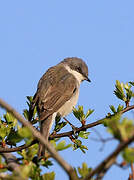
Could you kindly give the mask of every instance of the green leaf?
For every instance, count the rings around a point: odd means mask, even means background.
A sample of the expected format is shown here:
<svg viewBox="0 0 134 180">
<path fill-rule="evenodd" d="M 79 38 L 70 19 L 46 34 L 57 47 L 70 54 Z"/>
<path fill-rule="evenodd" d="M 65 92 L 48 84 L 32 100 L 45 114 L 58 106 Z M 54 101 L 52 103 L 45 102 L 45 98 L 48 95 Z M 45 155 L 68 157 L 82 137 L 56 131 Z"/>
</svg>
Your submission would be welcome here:
<svg viewBox="0 0 134 180">
<path fill-rule="evenodd" d="M 104 126 L 112 128 L 113 126 L 114 128 L 114 124 L 116 124 L 120 121 L 121 115 L 119 114 L 115 114 L 111 116 L 110 116 L 106 118 L 105 118 L 103 122 Z"/>
<path fill-rule="evenodd" d="M 30 108 L 32 105 L 33 97 L 31 96 L 27 96 L 27 101 L 28 99 L 27 104 L 29 108 L 30 109 Z M 25 109 L 23 113 L 24 117 L 27 119 L 29 119 L 29 110 L 26 109 Z M 35 118 L 35 116 L 37 113 L 37 108 L 36 105 L 33 111 L 33 118 Z M 36 122 L 31 123 L 33 124 Z"/>
<path fill-rule="evenodd" d="M 22 179 L 29 179 L 26 177 L 30 177 L 28 176 L 32 175 L 33 171 L 32 173 L 34 166 L 35 168 L 35 164 L 32 162 L 30 162 L 26 165 L 21 166 L 21 173 Z"/>
<path fill-rule="evenodd" d="M 109 106 L 111 110 L 115 115 L 116 111 L 116 110 L 114 106 L 112 105 Z"/>
<path fill-rule="evenodd" d="M 27 103 L 30 108 L 30 106 L 31 102 L 32 104 L 33 96 L 27 96 L 27 101 L 28 99 Z"/>
<path fill-rule="evenodd" d="M 119 125 L 118 123 L 118 128 L 121 136 L 122 138 L 122 140 L 126 140 L 132 136 L 134 128 L 133 121 L 129 120 L 126 118 L 124 118 L 120 123 Z"/>
<path fill-rule="evenodd" d="M 61 123 L 57 123 L 55 126 L 54 131 L 59 132 L 65 125 L 66 127 L 67 122 L 63 122 L 63 120 Z"/>
<path fill-rule="evenodd" d="M 73 150 L 75 150 L 79 148 L 84 154 L 85 152 L 84 148 L 85 149 L 88 150 L 87 146 L 81 144 L 83 143 L 79 140 L 77 139 L 75 139 L 75 141 L 73 145 Z"/>
<path fill-rule="evenodd" d="M 116 108 L 112 105 L 109 106 L 112 112 L 115 114 L 123 110 L 124 106 L 119 104 L 116 111 Z"/>
<path fill-rule="evenodd" d="M 26 120 L 27 119 L 28 121 L 29 117 L 29 111 L 26 109 L 24 109 L 23 114 Z"/>
<path fill-rule="evenodd" d="M 61 151 L 66 149 L 72 146 L 72 144 L 70 144 L 66 145 L 66 141 L 64 140 L 63 140 L 56 145 L 56 149 L 57 151 Z"/>
<path fill-rule="evenodd" d="M 86 153 L 85 149 L 86 150 L 88 150 L 87 146 L 83 145 L 82 146 L 81 144 L 80 149 L 83 153 Z"/>
<path fill-rule="evenodd" d="M 42 180 L 40 175 L 41 171 L 41 170 L 39 166 L 37 166 L 33 163 L 32 167 L 30 172 L 29 179 L 33 179 L 34 180 L 36 176 L 36 180 Z"/>
<path fill-rule="evenodd" d="M 120 99 L 124 101 L 126 101 L 126 99 L 123 88 L 124 86 L 124 84 L 119 82 L 120 81 L 116 80 L 116 86 L 115 84 L 116 90 L 114 92 L 116 96 Z"/>
<path fill-rule="evenodd" d="M 133 93 L 130 89 L 129 91 L 127 91 L 126 95 L 127 93 L 127 100 L 129 100 L 133 97 Z"/>
<path fill-rule="evenodd" d="M 61 118 L 60 116 L 56 116 L 55 122 L 55 126 L 54 131 L 59 132 L 62 128 L 66 126 L 67 122 L 61 121 L 63 122 L 60 122 Z"/>
<path fill-rule="evenodd" d="M 75 108 L 73 108 L 73 113 L 76 118 L 81 121 L 84 120 L 85 120 L 85 114 L 84 116 L 83 106 L 78 106 L 78 110 Z"/>
<path fill-rule="evenodd" d="M 134 163 L 134 148 L 126 148 L 123 153 L 123 156 L 126 161 L 130 163 Z"/>
<path fill-rule="evenodd" d="M 133 84 L 133 82 L 129 82 L 129 85 L 128 83 L 124 84 L 119 82 L 120 81 L 116 81 L 116 86 L 115 84 L 116 90 L 114 92 L 117 97 L 122 100 L 126 103 L 129 103 L 130 99 L 134 96 L 133 90 L 132 92 L 131 88 Z"/>
<path fill-rule="evenodd" d="M 21 142 L 19 141 L 23 140 L 23 137 L 18 134 L 18 131 L 16 131 L 13 129 L 12 128 L 7 138 L 7 141 L 11 143 L 9 144 L 16 145 L 16 143 Z"/>
<path fill-rule="evenodd" d="M 105 119 L 103 123 L 104 125 L 105 126 L 106 126 L 109 133 L 110 133 L 116 138 L 120 140 L 121 140 L 121 134 L 120 136 L 119 126 L 120 118 L 121 118 L 120 114 L 116 114 L 112 116 Z"/>
<path fill-rule="evenodd" d="M 53 165 L 53 163 L 49 160 L 45 160 L 44 162 L 43 158 L 40 163 L 41 163 L 41 165 L 47 168 L 50 168 L 48 167 Z"/>
<path fill-rule="evenodd" d="M 133 91 L 132 93 L 131 88 L 132 86 L 127 83 L 124 85 L 124 87 L 126 92 L 127 100 L 129 101 L 131 98 L 133 94 Z"/>
<path fill-rule="evenodd" d="M 117 112 L 119 112 L 123 110 L 124 106 L 119 104 L 117 110 Z"/>
<path fill-rule="evenodd" d="M 55 178 L 55 172 L 50 172 L 52 173 L 47 173 L 43 175 L 42 174 L 43 180 L 54 180 Z"/>
<path fill-rule="evenodd" d="M 56 116 L 55 121 L 56 126 L 59 122 L 60 122 L 61 118 L 60 116 Z"/>
<path fill-rule="evenodd" d="M 134 86 L 134 82 L 128 82 L 133 86 Z"/>
<path fill-rule="evenodd" d="M 20 151 L 17 151 L 17 153 L 23 157 L 25 161 L 27 158 L 27 154 L 25 149 L 24 149 Z"/>
<path fill-rule="evenodd" d="M 76 143 L 79 148 L 82 144 L 82 141 L 81 141 L 77 139 L 75 139 L 75 145 Z"/>
<path fill-rule="evenodd" d="M 18 129 L 18 133 L 21 137 L 26 138 L 31 138 L 32 137 L 32 133 L 31 132 L 27 127 L 23 127 L 23 128 Z"/>
<path fill-rule="evenodd" d="M 50 141 L 50 142 L 55 149 L 56 147 L 56 143 L 55 139 L 53 140 Z"/>
<path fill-rule="evenodd" d="M 132 86 L 127 83 L 125 85 L 124 83 L 124 88 L 127 90 L 131 89 Z"/>
<path fill-rule="evenodd" d="M 17 119 L 10 113 L 8 112 L 4 115 L 5 121 L 6 119 L 7 124 L 9 124 L 13 127 L 15 127 L 17 123 Z"/>
<path fill-rule="evenodd" d="M 82 131 L 79 132 L 79 137 L 86 139 L 88 139 L 88 134 L 89 136 L 90 132 Z"/>
<path fill-rule="evenodd" d="M 82 168 L 78 167 L 78 171 L 81 176 L 81 178 L 85 178 L 91 171 L 93 169 L 89 168 L 88 167 L 86 163 L 83 163 L 82 166 Z"/>
<path fill-rule="evenodd" d="M 75 139 L 75 141 L 73 145 L 73 150 L 75 150 L 79 148 L 81 146 L 82 142 L 79 140 Z"/>
<path fill-rule="evenodd" d="M 134 128 L 133 121 L 126 119 L 127 118 L 122 119 L 119 113 L 115 115 L 105 119 L 104 122 L 104 124 L 107 128 L 108 132 L 112 134 L 114 137 L 120 141 L 124 141 L 128 139 L 128 138 L 132 136 L 133 130 Z"/>
<path fill-rule="evenodd" d="M 35 155 L 37 155 L 38 150 L 38 146 L 39 145 L 35 144 L 31 146 L 27 149 L 26 156 L 27 154 L 27 159 L 28 161 L 32 161 Z"/>
<path fill-rule="evenodd" d="M 11 128 L 12 127 L 9 127 L 4 124 L 0 124 L 0 136 L 3 141 L 5 137 L 9 135 Z"/>
<path fill-rule="evenodd" d="M 37 112 L 37 107 L 35 106 L 33 113 L 33 116 L 34 118 Z"/>
<path fill-rule="evenodd" d="M 94 111 L 94 110 L 89 109 L 86 114 L 85 117 L 86 118 L 91 115 Z"/>
</svg>

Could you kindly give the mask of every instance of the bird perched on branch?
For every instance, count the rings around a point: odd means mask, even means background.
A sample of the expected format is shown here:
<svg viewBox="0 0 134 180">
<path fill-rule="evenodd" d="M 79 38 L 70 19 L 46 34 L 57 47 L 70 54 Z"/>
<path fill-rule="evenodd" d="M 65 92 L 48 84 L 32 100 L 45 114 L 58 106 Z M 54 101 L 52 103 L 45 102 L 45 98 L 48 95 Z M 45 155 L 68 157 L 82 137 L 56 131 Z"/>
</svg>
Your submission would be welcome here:
<svg viewBox="0 0 134 180">
<path fill-rule="evenodd" d="M 79 58 L 73 57 L 71 58 L 67 58 L 62 61 L 58 64 L 48 69 L 44 75 L 40 79 L 38 84 L 37 91 L 34 96 L 30 110 L 30 119 L 32 118 L 34 107 L 37 106 L 37 110 L 39 115 L 40 127 L 40 131 L 46 140 L 48 140 L 50 130 L 55 119 L 57 115 L 61 117 L 63 117 L 67 115 L 72 112 L 73 107 L 76 105 L 78 99 L 79 93 L 80 83 L 85 80 L 89 82 L 91 81 L 88 77 L 88 68 L 84 61 Z M 40 143 L 39 142 L 38 158 L 44 157 L 45 151 L 45 147 Z"/>
</svg>

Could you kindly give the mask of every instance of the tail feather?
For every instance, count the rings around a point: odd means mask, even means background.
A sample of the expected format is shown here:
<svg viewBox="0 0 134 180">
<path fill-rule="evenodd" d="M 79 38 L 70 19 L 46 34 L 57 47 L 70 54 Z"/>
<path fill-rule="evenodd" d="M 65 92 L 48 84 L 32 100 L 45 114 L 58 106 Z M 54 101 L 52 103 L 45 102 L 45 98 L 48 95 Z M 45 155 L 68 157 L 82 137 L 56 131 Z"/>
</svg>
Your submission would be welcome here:
<svg viewBox="0 0 134 180">
<path fill-rule="evenodd" d="M 53 119 L 52 121 L 52 116 L 49 116 L 49 117 L 42 121 L 41 120 L 40 129 L 41 134 L 44 136 L 44 139 L 48 140 L 49 136 L 49 134 L 51 127 L 52 123 Z M 38 158 L 39 159 L 43 158 L 41 157 L 45 158 L 45 146 L 44 146 L 40 143 L 39 143 Z"/>
</svg>

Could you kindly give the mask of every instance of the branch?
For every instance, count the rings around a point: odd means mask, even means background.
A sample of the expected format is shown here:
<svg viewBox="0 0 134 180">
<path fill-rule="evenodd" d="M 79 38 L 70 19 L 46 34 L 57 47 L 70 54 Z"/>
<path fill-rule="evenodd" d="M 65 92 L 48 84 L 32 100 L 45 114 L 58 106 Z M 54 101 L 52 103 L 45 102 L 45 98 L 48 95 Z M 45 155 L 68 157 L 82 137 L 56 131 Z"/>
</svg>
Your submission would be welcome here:
<svg viewBox="0 0 134 180">
<path fill-rule="evenodd" d="M 129 106 L 125 108 L 121 111 L 121 115 L 122 114 L 131 110 L 134 109 L 134 105 L 130 105 L 132 106 Z"/>
<path fill-rule="evenodd" d="M 14 172 L 14 175 L 17 175 L 19 178 L 19 180 L 29 180 L 27 178 L 23 178 L 20 166 L 21 165 L 17 163 L 17 159 L 13 154 L 9 153 L 3 153 L 1 154 L 5 160 L 7 164 L 7 167 L 5 167 L 9 170 Z M 7 174 L 3 174 L 0 178 L 4 180 L 5 178 L 5 180 L 10 179 L 8 175 L 8 172 Z"/>
<path fill-rule="evenodd" d="M 46 148 L 51 155 L 66 172 L 69 175 L 70 179 L 74 179 L 73 180 L 77 179 L 76 175 L 72 167 L 72 166 L 69 165 L 56 151 L 48 141 L 44 139 L 44 138 L 39 131 L 38 131 L 33 127 L 31 123 L 25 120 L 18 112 L 5 102 L 1 99 L 0 100 L 0 106 L 4 108 L 9 112 L 13 114 L 15 118 L 19 120 L 24 126 L 28 127 L 31 131 L 34 137 L 38 139 Z"/>
<path fill-rule="evenodd" d="M 7 164 L 7 169 L 11 171 L 14 171 L 20 173 L 20 166 L 17 162 L 17 160 L 15 156 L 10 153 L 2 153 L 2 155 L 4 158 Z"/>
<path fill-rule="evenodd" d="M 4 148 L 0 147 L 0 153 L 4 153 L 13 152 L 20 151 L 24 149 L 26 149 L 38 142 L 37 140 L 33 140 L 30 144 L 25 144 L 17 147 L 11 148 L 6 148 L 8 147 Z"/>
<path fill-rule="evenodd" d="M 94 128 L 91 129 L 96 133 L 96 136 L 97 134 L 98 138 L 92 138 L 94 137 L 90 138 L 90 139 L 94 141 L 101 142 L 102 144 L 101 148 L 100 149 L 101 152 L 103 150 L 106 143 L 107 142 L 115 139 L 112 137 L 107 138 L 103 138 L 99 131 L 98 131 Z"/>
<path fill-rule="evenodd" d="M 95 122 L 82 126 L 78 128 L 76 126 L 75 131 L 77 133 L 79 133 L 81 131 L 85 131 L 85 130 L 96 126 L 102 124 L 106 119 L 109 120 L 107 119 L 112 118 L 110 117 L 115 115 L 114 114 L 109 117 L 106 117 L 99 120 Z M 62 133 L 50 135 L 49 138 L 50 140 L 55 138 L 68 137 L 74 134 L 74 131 L 70 131 L 68 132 Z M 133 109 L 134 109 L 134 105 L 130 106 L 129 106 L 125 108 L 121 111 L 120 110 L 120 114 L 124 114 L 124 113 L 129 111 Z"/>
<path fill-rule="evenodd" d="M 1 148 L 0 146 L 0 153 L 5 152 L 5 153 L 8 152 L 13 152 L 20 151 L 29 147 L 38 142 L 35 140 L 30 144 L 28 145 L 25 144 L 21 146 L 14 148 Z M 78 132 L 83 131 L 90 128 L 94 127 L 103 123 L 104 121 L 105 120 L 109 118 L 103 118 L 97 121 L 83 126 L 79 128 L 75 127 L 75 133 L 80 133 Z M 69 137 L 74 134 L 74 131 L 68 131 L 68 132 L 56 134 L 52 134 L 49 136 L 49 140 L 51 140 L 55 138 L 68 137 Z M 134 109 L 134 105 L 127 107 L 123 109 L 120 113 L 122 114 L 131 110 Z M 114 115 L 113 113 L 112 117 Z"/>
<path fill-rule="evenodd" d="M 105 174 L 104 173 L 114 164 L 112 163 L 115 163 L 116 158 L 121 151 L 134 141 L 134 135 L 133 133 L 132 137 L 131 137 L 127 140 L 119 144 L 119 145 L 113 153 L 112 153 L 101 163 L 91 172 L 90 173 L 84 180 L 87 180 L 92 179 L 90 178 L 97 174 L 100 174 L 101 176 Z"/>
</svg>

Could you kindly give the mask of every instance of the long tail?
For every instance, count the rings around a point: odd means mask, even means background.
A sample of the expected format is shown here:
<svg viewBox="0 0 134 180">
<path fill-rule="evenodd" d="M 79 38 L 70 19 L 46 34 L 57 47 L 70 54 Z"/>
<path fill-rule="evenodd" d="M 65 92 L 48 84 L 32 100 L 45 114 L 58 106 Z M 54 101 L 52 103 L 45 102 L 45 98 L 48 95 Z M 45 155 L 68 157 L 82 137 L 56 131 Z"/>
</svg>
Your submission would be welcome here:
<svg viewBox="0 0 134 180">
<path fill-rule="evenodd" d="M 44 137 L 44 139 L 48 140 L 49 134 L 52 124 L 53 121 L 52 116 L 49 116 L 49 117 L 42 121 L 41 122 L 40 127 L 40 131 L 41 133 Z M 45 146 L 44 146 L 40 143 L 39 143 L 38 158 L 39 159 L 41 159 L 43 156 L 45 159 Z"/>
</svg>

